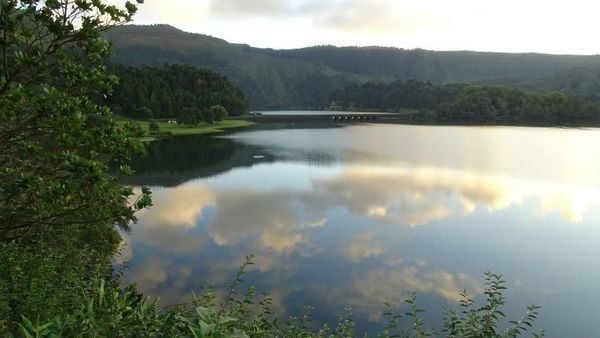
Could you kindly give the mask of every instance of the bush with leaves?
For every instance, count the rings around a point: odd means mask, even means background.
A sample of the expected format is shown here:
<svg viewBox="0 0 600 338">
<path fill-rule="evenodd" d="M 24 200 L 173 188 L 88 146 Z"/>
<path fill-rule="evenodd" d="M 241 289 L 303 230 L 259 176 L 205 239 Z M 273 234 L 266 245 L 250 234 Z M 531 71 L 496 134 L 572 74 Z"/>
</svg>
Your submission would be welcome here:
<svg viewBox="0 0 600 338">
<path fill-rule="evenodd" d="M 210 107 L 210 111 L 215 121 L 219 122 L 225 119 L 228 115 L 228 111 L 221 105 L 214 105 Z"/>
<path fill-rule="evenodd" d="M 57 1 L 40 1 L 8 0 L 1 2 L 0 13 L 2 42 L 0 46 L 0 129 L 0 172 L 0 240 L 23 238 L 35 227 L 52 227 L 109 223 L 117 223 L 124 227 L 134 218 L 135 207 L 126 202 L 133 191 L 119 183 L 118 178 L 108 174 L 108 165 L 122 166 L 121 175 L 130 172 L 125 165 L 132 156 L 142 150 L 141 144 L 133 137 L 131 128 L 118 126 L 111 118 L 112 114 L 107 107 L 97 105 L 92 98 L 109 92 L 117 79 L 107 71 L 104 61 L 110 54 L 110 44 L 102 38 L 102 32 L 111 27 L 128 21 L 137 8 L 129 1 L 124 8 L 105 4 L 101 1 Z M 149 200 L 145 198 L 139 201 L 141 206 Z"/>
<path fill-rule="evenodd" d="M 150 191 L 144 188 L 138 200 L 131 201 L 133 190 L 119 182 L 120 176 L 132 174 L 126 163 L 144 148 L 134 135 L 140 131 L 129 125 L 120 126 L 115 123 L 109 108 L 97 104 L 97 98 L 109 93 L 116 80 L 107 70 L 105 63 L 111 52 L 110 45 L 101 35 L 108 29 L 129 21 L 137 8 L 129 0 L 122 6 L 109 5 L 103 0 L 1 0 L 0 5 L 0 145 L 0 257 L 0 337 L 20 314 L 41 318 L 59 309 L 69 309 L 77 300 L 77 293 L 103 279 L 110 268 L 110 259 L 120 240 L 114 224 L 126 229 L 134 217 L 135 211 L 150 204 Z M 109 168 L 119 168 L 115 174 L 109 173 Z"/>
<path fill-rule="evenodd" d="M 160 133 L 160 127 L 158 123 L 155 121 L 153 120 L 149 122 L 149 130 L 151 134 L 156 134 Z"/>
<path fill-rule="evenodd" d="M 533 324 L 537 318 L 540 307 L 535 305 L 528 306 L 525 315 L 518 320 L 511 320 L 509 327 L 501 329 L 501 320 L 506 317 L 500 308 L 506 303 L 506 299 L 502 292 L 506 289 L 505 284 L 501 275 L 485 272 L 484 295 L 486 296 L 483 306 L 475 307 L 475 299 L 464 290 L 461 294 L 460 311 L 446 306 L 442 330 L 425 330 L 421 314 L 425 311 L 418 307 L 415 294 L 405 301 L 411 310 L 403 313 L 395 312 L 392 304 L 384 303 L 387 310 L 383 313 L 388 319 L 388 325 L 384 333 L 383 337 L 426 337 L 430 336 L 451 337 L 499 337 L 512 338 L 521 336 L 533 328 Z M 408 319 L 411 323 L 411 328 L 407 333 L 402 326 L 401 319 Z M 532 333 L 534 337 L 543 337 L 544 330 Z"/>
</svg>

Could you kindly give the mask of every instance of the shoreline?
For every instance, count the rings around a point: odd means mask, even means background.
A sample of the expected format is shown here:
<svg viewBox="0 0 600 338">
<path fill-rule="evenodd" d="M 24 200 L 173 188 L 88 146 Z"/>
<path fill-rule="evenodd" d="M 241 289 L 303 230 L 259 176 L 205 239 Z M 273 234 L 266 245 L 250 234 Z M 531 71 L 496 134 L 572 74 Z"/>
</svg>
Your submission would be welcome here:
<svg viewBox="0 0 600 338">
<path fill-rule="evenodd" d="M 160 139 L 179 136 L 211 134 L 221 133 L 233 129 L 242 128 L 254 125 L 256 122 L 235 118 L 237 119 L 226 119 L 222 121 L 213 123 L 201 123 L 195 126 L 172 124 L 162 120 L 155 120 L 159 127 L 159 133 L 151 133 L 149 129 L 150 121 L 148 120 L 138 120 L 126 118 L 127 117 L 117 116 L 116 119 L 117 123 L 124 123 L 128 122 L 139 125 L 146 135 L 139 137 L 142 142 L 148 142 Z"/>
</svg>

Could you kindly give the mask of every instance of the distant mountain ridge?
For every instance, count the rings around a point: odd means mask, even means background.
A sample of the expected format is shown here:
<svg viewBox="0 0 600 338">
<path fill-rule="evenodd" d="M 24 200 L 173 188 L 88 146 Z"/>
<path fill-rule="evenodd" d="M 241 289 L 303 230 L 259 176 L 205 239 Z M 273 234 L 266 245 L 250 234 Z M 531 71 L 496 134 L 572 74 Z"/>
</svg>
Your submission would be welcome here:
<svg viewBox="0 0 600 338">
<path fill-rule="evenodd" d="M 149 65 L 156 66 L 168 63 L 188 64 L 200 68 L 207 68 L 225 75 L 244 92 L 252 108 L 258 109 L 279 108 L 323 108 L 330 104 L 330 95 L 334 90 L 353 83 L 362 83 L 367 81 L 388 82 L 403 79 L 430 81 L 437 84 L 460 83 L 515 84 L 526 87 L 528 83 L 535 88 L 535 78 L 547 78 L 554 73 L 567 71 L 571 69 L 600 69 L 600 56 L 497 53 L 464 51 L 442 52 L 418 49 L 408 50 L 389 47 L 347 47 L 319 46 L 288 50 L 256 48 L 243 44 L 233 44 L 221 39 L 205 35 L 184 32 L 168 25 L 137 26 L 130 25 L 117 28 L 107 33 L 107 38 L 113 42 L 115 54 L 112 62 L 134 66 Z"/>
</svg>

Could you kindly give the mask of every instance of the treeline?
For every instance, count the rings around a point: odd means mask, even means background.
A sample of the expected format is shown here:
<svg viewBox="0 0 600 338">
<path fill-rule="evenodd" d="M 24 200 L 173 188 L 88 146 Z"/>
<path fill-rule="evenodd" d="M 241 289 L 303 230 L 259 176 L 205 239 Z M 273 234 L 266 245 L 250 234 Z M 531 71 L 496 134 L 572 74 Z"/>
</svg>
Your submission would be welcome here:
<svg viewBox="0 0 600 338">
<path fill-rule="evenodd" d="M 192 123 L 217 119 L 223 114 L 215 117 L 216 107 L 223 106 L 228 115 L 240 115 L 248 110 L 248 105 L 243 93 L 225 77 L 209 70 L 204 70 L 184 65 L 165 65 L 161 67 L 144 67 L 140 68 L 120 66 L 115 66 L 113 72 L 121 79 L 114 89 L 113 94 L 107 97 L 107 103 L 115 113 L 134 118 L 146 119 L 151 118 L 177 118 Z"/>
<path fill-rule="evenodd" d="M 435 85 L 428 81 L 426 82 L 411 80 L 403 81 L 401 80 L 390 83 L 378 83 L 368 82 L 362 85 L 354 84 L 337 90 L 332 93 L 330 99 L 332 107 L 347 109 L 359 109 L 396 112 L 402 109 L 433 110 L 442 103 L 457 96 L 467 85 Z"/>
<path fill-rule="evenodd" d="M 440 105 L 435 109 L 433 117 L 438 120 L 459 121 L 468 121 L 488 123 L 498 122 L 503 123 L 559 123 L 563 124 L 595 122 L 600 120 L 600 104 L 585 98 L 570 96 L 557 92 L 541 94 L 528 93 L 520 90 L 502 87 L 483 87 L 473 86 L 467 88 L 455 98 Z"/>
<path fill-rule="evenodd" d="M 420 112 L 414 116 L 416 120 L 426 122 L 463 122 L 490 123 L 541 123 L 580 124 L 600 121 L 600 104 L 589 99 L 557 92 L 545 93 L 532 93 L 517 89 L 497 86 L 435 85 L 427 82 L 410 80 L 383 84 L 366 83 L 362 85 L 354 85 L 335 91 L 331 97 L 331 106 L 336 108 L 387 111 L 398 111 L 402 109 L 414 109 Z"/>
</svg>

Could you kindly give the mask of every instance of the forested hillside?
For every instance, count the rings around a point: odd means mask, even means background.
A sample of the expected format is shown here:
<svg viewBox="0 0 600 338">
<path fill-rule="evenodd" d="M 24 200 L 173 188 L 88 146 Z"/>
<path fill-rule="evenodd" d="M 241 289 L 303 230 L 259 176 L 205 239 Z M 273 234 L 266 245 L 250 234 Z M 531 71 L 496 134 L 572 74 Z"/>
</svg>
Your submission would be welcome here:
<svg viewBox="0 0 600 338">
<path fill-rule="evenodd" d="M 435 85 L 430 82 L 409 81 L 398 81 L 387 84 L 379 83 L 367 83 L 360 85 L 352 85 L 335 91 L 330 98 L 336 108 L 349 109 L 387 111 L 395 112 L 404 109 L 418 110 L 419 114 L 414 115 L 415 120 L 422 122 L 441 123 L 449 123 L 518 124 L 537 124 L 580 125 L 596 124 L 600 119 L 600 103 L 584 97 L 568 95 L 559 92 L 537 93 L 527 92 L 519 89 L 496 86 L 454 85 Z"/>
<path fill-rule="evenodd" d="M 435 121 L 474 122 L 488 124 L 502 123 L 515 124 L 584 125 L 594 125 L 600 121 L 600 104 L 584 98 L 571 96 L 557 92 L 551 92 L 542 94 L 530 93 L 516 89 L 501 87 L 489 87 L 473 86 L 468 87 L 455 98 L 439 105 L 435 110 L 433 117 Z"/>
<path fill-rule="evenodd" d="M 258 50 L 245 45 L 230 44 L 222 40 L 203 35 L 186 33 L 164 24 L 154 26 L 125 26 L 111 31 L 107 36 L 114 44 L 115 53 L 113 63 L 135 66 L 159 66 L 165 64 L 185 64 L 204 69 L 209 69 L 225 76 L 242 89 L 252 108 L 311 107 L 325 107 L 332 88 L 341 87 L 350 83 L 363 81 L 367 79 L 354 75 L 340 73 L 324 67 L 300 60 L 294 60 L 261 54 Z"/>
<path fill-rule="evenodd" d="M 412 80 L 404 81 L 400 80 L 390 83 L 376 83 L 368 82 L 364 84 L 354 84 L 337 90 L 332 93 L 331 98 L 332 106 L 343 109 L 353 109 L 396 112 L 403 109 L 432 110 L 439 106 L 440 104 L 456 97 L 468 85 L 435 85 L 429 81 L 427 82 Z"/>
<path fill-rule="evenodd" d="M 119 83 L 114 89 L 112 95 L 108 96 L 107 102 L 114 112 L 134 118 L 174 118 L 186 110 L 205 111 L 216 105 L 224 106 L 229 115 L 241 115 L 249 108 L 242 92 L 225 77 L 209 70 L 203 70 L 184 65 L 165 65 L 161 67 L 145 67 L 139 68 L 124 66 L 114 66 L 114 73 L 120 77 Z"/>
<path fill-rule="evenodd" d="M 166 63 L 180 63 L 210 69 L 226 76 L 244 92 L 252 108 L 321 108 L 329 106 L 329 97 L 333 91 L 353 83 L 363 83 L 369 81 L 387 82 L 411 79 L 431 82 L 437 84 L 485 82 L 491 84 L 511 83 L 516 84 L 577 67 L 600 68 L 600 56 L 576 56 L 532 54 L 486 53 L 465 51 L 443 52 L 377 47 L 344 47 L 322 46 L 291 50 L 261 49 L 239 44 L 232 44 L 220 39 L 204 35 L 187 33 L 166 25 L 148 26 L 124 26 L 109 32 L 107 37 L 113 41 L 115 50 L 114 63 L 138 66 L 144 65 L 157 66 Z"/>
</svg>

